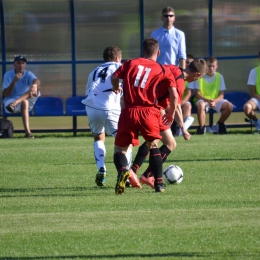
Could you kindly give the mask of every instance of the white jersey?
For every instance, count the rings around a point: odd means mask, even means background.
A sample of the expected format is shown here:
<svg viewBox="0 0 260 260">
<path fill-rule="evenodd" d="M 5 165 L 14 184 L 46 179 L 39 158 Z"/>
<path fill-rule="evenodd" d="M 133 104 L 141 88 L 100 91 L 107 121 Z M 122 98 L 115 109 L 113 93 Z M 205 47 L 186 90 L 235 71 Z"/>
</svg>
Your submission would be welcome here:
<svg viewBox="0 0 260 260">
<path fill-rule="evenodd" d="M 101 110 L 116 110 L 121 111 L 121 107 L 120 102 L 121 95 L 117 94 L 112 91 L 111 77 L 114 72 L 121 66 L 121 63 L 113 62 L 106 62 L 98 67 L 90 73 L 88 79 L 86 87 L 86 92 L 87 98 L 82 101 L 83 104 L 90 107 Z"/>
</svg>

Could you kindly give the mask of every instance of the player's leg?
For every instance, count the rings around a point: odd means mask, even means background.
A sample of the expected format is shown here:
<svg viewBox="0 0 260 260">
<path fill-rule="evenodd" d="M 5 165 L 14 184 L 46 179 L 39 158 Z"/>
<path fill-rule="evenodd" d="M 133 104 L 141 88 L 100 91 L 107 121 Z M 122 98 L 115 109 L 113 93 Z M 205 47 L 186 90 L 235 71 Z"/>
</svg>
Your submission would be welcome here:
<svg viewBox="0 0 260 260">
<path fill-rule="evenodd" d="M 127 179 L 129 178 L 130 174 L 129 170 L 127 170 L 127 166 L 128 164 L 127 160 L 126 153 L 128 149 L 128 146 L 124 147 L 116 146 L 115 144 L 114 159 L 114 163 L 118 173 L 117 178 L 117 180 L 115 188 L 115 193 L 118 194 L 123 194 L 124 192 L 125 187 Z"/>
<path fill-rule="evenodd" d="M 94 146 L 93 144 L 94 150 L 94 156 L 96 164 L 98 169 L 98 174 L 97 172 L 96 177 L 95 181 L 97 185 L 98 186 L 103 187 L 101 186 L 105 186 L 106 182 L 106 169 L 105 162 L 106 156 L 105 137 L 105 132 L 100 133 L 102 134 L 96 135 L 98 134 L 93 134 L 94 142 Z"/>
<path fill-rule="evenodd" d="M 218 134 L 228 134 L 226 127 L 224 123 L 230 115 L 233 109 L 233 105 L 229 101 L 222 99 L 224 100 L 219 101 L 216 105 L 216 111 L 221 113 L 221 115 L 217 123 Z"/>
<path fill-rule="evenodd" d="M 29 104 L 28 100 L 23 100 L 21 103 L 21 115 L 22 119 L 25 132 L 25 137 L 30 138 L 34 138 L 32 134 L 31 133 L 30 127 L 29 124 Z"/>
<path fill-rule="evenodd" d="M 162 140 L 163 144 L 159 149 L 163 162 L 164 163 L 171 152 L 175 149 L 177 145 L 172 133 L 171 129 L 166 129 L 160 133 L 162 137 L 161 142 Z M 148 167 L 144 173 L 140 176 L 140 182 L 144 184 L 148 185 L 152 188 L 154 188 L 154 184 L 153 186 L 154 181 L 154 177 L 150 167 L 149 165 Z"/>
<path fill-rule="evenodd" d="M 245 103 L 243 109 L 245 114 L 248 118 L 253 120 L 256 121 L 259 119 L 256 116 L 255 110 L 259 109 L 258 108 L 258 107 L 255 101 L 253 100 L 255 99 L 250 99 L 249 101 Z"/>
<path fill-rule="evenodd" d="M 163 160 L 161 156 L 161 154 L 157 145 L 158 145 L 159 139 L 156 139 L 150 142 L 149 141 L 147 142 L 149 149 L 150 152 L 149 157 L 149 165 L 151 169 L 151 171 L 154 177 L 154 186 L 155 192 L 164 192 L 165 190 L 165 185 L 163 184 L 162 169 Z"/>
<path fill-rule="evenodd" d="M 208 104 L 202 100 L 198 100 L 196 104 L 197 108 L 197 116 L 199 125 L 197 129 L 196 134 L 204 135 L 206 132 L 206 128 L 205 124 L 206 118 L 206 113 L 208 109 Z"/>
<path fill-rule="evenodd" d="M 149 149 L 147 143 L 148 142 L 144 142 L 140 147 L 139 145 L 138 151 L 136 155 L 132 165 L 131 167 L 132 171 L 136 174 L 138 174 L 138 171 L 141 166 L 149 154 Z"/>
<path fill-rule="evenodd" d="M 86 106 L 86 110 L 88 117 L 88 121 L 90 129 L 91 132 L 94 140 L 93 149 L 94 147 L 94 157 L 95 161 L 98 171 L 96 175 L 95 180 L 96 185 L 101 187 L 105 186 L 106 180 L 106 171 L 105 160 L 106 156 L 105 137 L 104 119 L 106 116 L 105 111 L 99 110 L 89 107 Z"/>
</svg>

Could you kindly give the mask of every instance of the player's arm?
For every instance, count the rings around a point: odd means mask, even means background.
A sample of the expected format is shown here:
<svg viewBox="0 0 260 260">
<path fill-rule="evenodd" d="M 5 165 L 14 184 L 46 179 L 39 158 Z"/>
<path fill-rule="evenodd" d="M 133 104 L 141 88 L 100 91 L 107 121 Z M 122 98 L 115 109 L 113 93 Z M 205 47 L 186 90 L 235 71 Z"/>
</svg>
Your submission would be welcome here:
<svg viewBox="0 0 260 260">
<path fill-rule="evenodd" d="M 168 88 L 169 94 L 169 106 L 166 113 L 163 118 L 164 118 L 164 123 L 167 125 L 171 125 L 174 120 L 174 115 L 177 107 L 178 101 L 178 93 L 176 88 L 174 87 L 170 87 Z"/>
<path fill-rule="evenodd" d="M 112 91 L 116 93 L 117 94 L 122 91 L 122 88 L 119 83 L 120 83 L 119 78 L 117 76 L 113 75 L 111 77 L 111 83 L 113 87 L 112 86 Z"/>
<path fill-rule="evenodd" d="M 192 89 L 188 88 L 186 90 L 186 94 L 182 99 L 182 105 L 189 101 L 191 97 L 192 93 Z"/>
<path fill-rule="evenodd" d="M 4 76 L 3 85 L 3 89 L 4 87 L 3 93 L 4 97 L 7 97 L 11 95 L 14 89 L 16 82 L 22 77 L 22 73 L 16 73 L 12 81 L 9 80 L 8 77 Z"/>
<path fill-rule="evenodd" d="M 250 96 L 253 98 L 255 98 L 260 101 L 260 95 L 257 94 L 256 90 L 256 86 L 254 85 L 249 85 L 250 89 Z"/>
<path fill-rule="evenodd" d="M 189 140 L 191 136 L 189 132 L 186 130 L 185 129 L 183 120 L 183 116 L 181 106 L 182 105 L 178 104 L 175 112 L 175 118 L 176 122 L 179 126 L 182 131 L 183 136 L 185 140 Z"/>
<path fill-rule="evenodd" d="M 33 81 L 32 85 L 30 87 L 30 91 L 29 89 L 30 93 L 30 96 L 33 97 L 37 97 L 38 95 L 38 93 L 40 85 L 40 80 L 37 78 L 36 77 Z"/>
<path fill-rule="evenodd" d="M 179 61 L 179 67 L 184 68 L 182 69 L 186 69 L 186 60 L 182 58 L 180 58 Z"/>
<path fill-rule="evenodd" d="M 215 99 L 214 100 L 215 103 L 217 103 L 224 98 L 224 91 L 222 90 L 223 91 L 219 91 L 219 94 L 217 98 Z"/>
</svg>

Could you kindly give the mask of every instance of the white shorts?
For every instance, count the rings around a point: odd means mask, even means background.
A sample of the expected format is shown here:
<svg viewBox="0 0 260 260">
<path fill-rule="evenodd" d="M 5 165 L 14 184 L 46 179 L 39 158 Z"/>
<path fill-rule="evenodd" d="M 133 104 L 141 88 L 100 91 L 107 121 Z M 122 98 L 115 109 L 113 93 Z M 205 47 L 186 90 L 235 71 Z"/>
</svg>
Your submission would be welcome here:
<svg viewBox="0 0 260 260">
<path fill-rule="evenodd" d="M 221 111 L 222 104 L 225 102 L 229 102 L 227 101 L 229 100 L 224 99 L 220 100 L 217 104 L 216 102 L 216 106 L 212 107 L 211 108 L 212 109 L 216 111 L 218 113 L 222 112 Z M 196 107 L 198 103 L 201 102 L 203 102 L 201 101 L 205 102 L 206 108 L 206 112 L 208 112 L 210 108 L 209 106 L 208 102 L 203 101 L 204 100 L 200 99 L 196 102 Z"/>
<path fill-rule="evenodd" d="M 38 96 L 36 97 L 32 97 L 28 99 L 28 105 L 29 105 L 28 109 L 30 112 L 33 108 L 37 100 L 41 95 L 40 91 L 38 91 Z M 5 107 L 10 104 L 14 102 L 17 98 L 16 99 L 14 98 L 10 98 L 12 99 L 8 99 L 5 101 L 4 99 L 4 107 Z M 20 103 L 15 106 L 14 113 L 19 113 L 21 112 L 21 103 Z M 5 109 L 5 113 L 12 114 L 14 114 L 12 113 Z"/>
<path fill-rule="evenodd" d="M 250 100 L 254 101 L 256 104 L 258 108 L 258 111 L 260 111 L 260 101 L 259 100 L 255 98 L 251 98 Z"/>
<path fill-rule="evenodd" d="M 95 109 L 90 107 L 86 106 L 86 111 L 87 113 L 90 130 L 94 135 L 98 135 L 104 132 L 105 131 L 107 135 L 111 135 L 111 136 L 115 137 L 117 132 L 119 118 L 121 111 L 113 110 L 108 111 Z"/>
</svg>

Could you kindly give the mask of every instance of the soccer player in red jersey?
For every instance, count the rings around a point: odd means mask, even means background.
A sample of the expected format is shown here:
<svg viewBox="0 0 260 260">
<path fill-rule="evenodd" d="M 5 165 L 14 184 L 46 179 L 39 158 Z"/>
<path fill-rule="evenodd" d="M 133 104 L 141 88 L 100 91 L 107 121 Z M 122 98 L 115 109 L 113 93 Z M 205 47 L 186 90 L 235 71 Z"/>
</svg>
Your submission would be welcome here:
<svg viewBox="0 0 260 260">
<path fill-rule="evenodd" d="M 150 38 L 143 41 L 143 57 L 128 60 L 120 67 L 116 70 L 111 78 L 114 93 L 118 93 L 123 90 L 119 85 L 119 79 L 123 79 L 124 99 L 124 108 L 121 113 L 118 125 L 118 131 L 115 140 L 115 146 L 114 163 L 118 172 L 117 182 L 115 189 L 115 194 L 123 194 L 125 187 L 125 181 L 129 178 L 130 174 L 126 168 L 127 162 L 125 154 L 130 144 L 134 146 L 139 145 L 138 134 L 141 133 L 147 143 L 149 151 L 149 163 L 155 179 L 154 186 L 156 192 L 165 192 L 165 186 L 162 181 L 162 165 L 163 161 L 158 147 L 158 143 L 161 138 L 160 131 L 160 126 L 163 122 L 169 125 L 173 122 L 178 99 L 178 94 L 176 88 L 176 84 L 173 76 L 169 69 L 165 69 L 163 66 L 156 62 L 157 57 L 160 52 L 157 40 Z M 162 80 L 168 89 L 170 102 L 168 111 L 162 118 L 156 95 L 156 87 Z"/>
<path fill-rule="evenodd" d="M 190 136 L 189 132 L 184 128 L 181 106 L 182 96 L 185 89 L 185 81 L 190 82 L 194 81 L 203 76 L 207 71 L 207 67 L 205 59 L 197 59 L 185 69 L 182 69 L 177 66 L 173 65 L 164 65 L 164 67 L 170 69 L 175 79 L 177 88 L 178 96 L 178 104 L 177 108 L 175 112 L 175 121 L 179 124 L 183 134 L 184 140 L 189 140 Z M 163 145 L 159 149 L 164 163 L 170 153 L 176 148 L 176 142 L 173 136 L 169 125 L 162 124 L 160 127 L 162 138 Z M 132 166 L 130 170 L 130 175 L 137 174 L 138 170 L 141 166 L 145 159 L 149 155 L 149 150 L 146 142 L 139 147 L 138 152 L 135 158 Z M 168 92 L 163 82 L 158 85 L 157 90 L 157 95 L 159 104 L 162 108 L 162 109 L 167 111 L 169 103 L 168 96 Z M 154 177 L 149 166 L 144 173 L 140 177 L 140 182 L 148 185 L 152 188 L 154 188 Z"/>
</svg>

